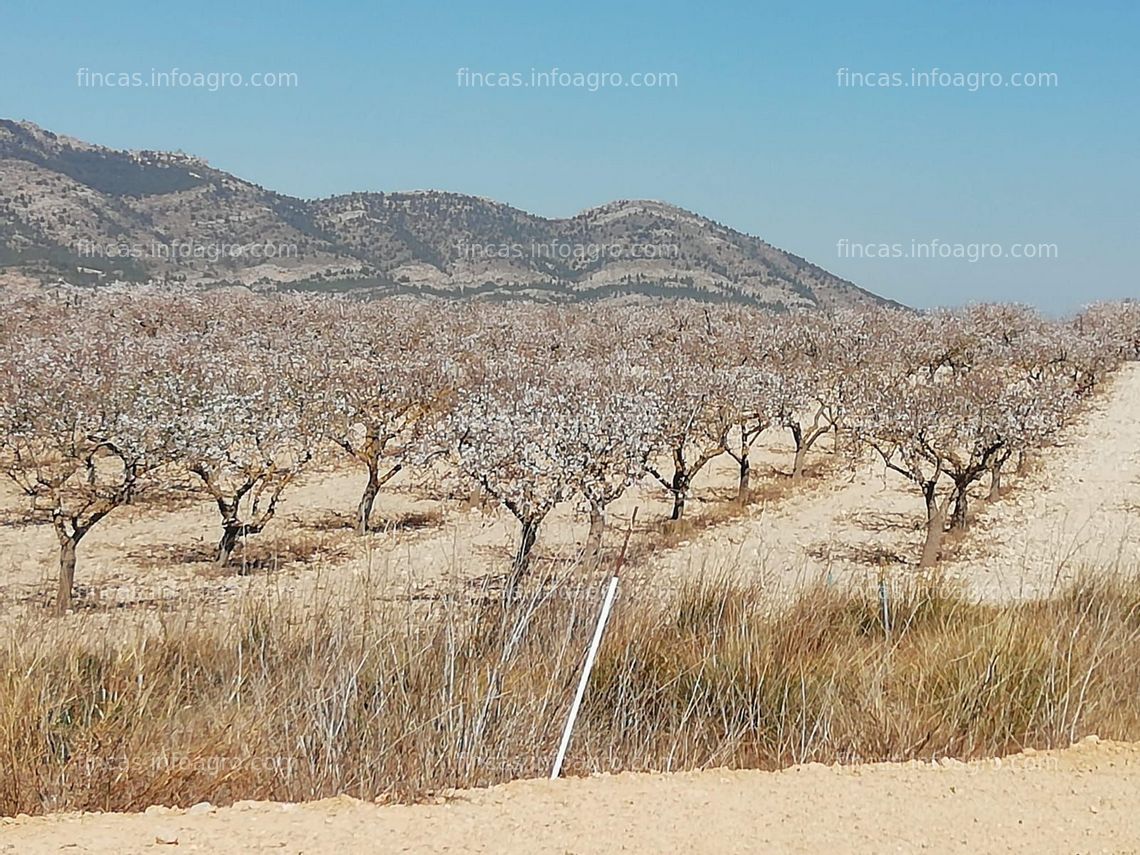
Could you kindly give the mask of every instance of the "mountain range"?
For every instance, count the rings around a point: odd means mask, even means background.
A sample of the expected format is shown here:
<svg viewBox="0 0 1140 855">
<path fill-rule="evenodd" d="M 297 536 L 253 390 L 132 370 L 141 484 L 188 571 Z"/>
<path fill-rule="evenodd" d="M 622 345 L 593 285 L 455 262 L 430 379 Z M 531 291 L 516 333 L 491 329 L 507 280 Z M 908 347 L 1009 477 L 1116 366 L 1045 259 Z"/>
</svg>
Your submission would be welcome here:
<svg viewBox="0 0 1140 855">
<path fill-rule="evenodd" d="M 619 200 L 564 218 L 544 218 L 486 198 L 436 191 L 362 192 L 309 201 L 280 194 L 210 166 L 206 160 L 179 152 L 115 150 L 54 133 L 27 122 L 0 120 L 0 272 L 37 279 L 85 284 L 114 281 L 244 285 L 260 287 L 554 300 L 672 296 L 747 303 L 771 308 L 861 306 L 887 301 L 793 254 L 694 213 L 657 201 Z"/>
</svg>

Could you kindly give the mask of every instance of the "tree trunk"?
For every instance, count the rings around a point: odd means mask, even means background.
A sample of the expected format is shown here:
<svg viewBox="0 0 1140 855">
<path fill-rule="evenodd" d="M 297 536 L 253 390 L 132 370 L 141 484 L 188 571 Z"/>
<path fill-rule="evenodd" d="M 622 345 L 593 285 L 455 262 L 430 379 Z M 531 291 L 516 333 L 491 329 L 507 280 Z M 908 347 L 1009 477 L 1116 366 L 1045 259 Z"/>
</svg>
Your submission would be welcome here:
<svg viewBox="0 0 1140 855">
<path fill-rule="evenodd" d="M 682 471 L 678 470 L 674 475 L 672 482 L 672 489 L 674 502 L 670 520 L 677 521 L 683 517 L 689 485 L 688 479 Z"/>
<path fill-rule="evenodd" d="M 798 424 L 789 426 L 795 442 L 795 456 L 793 464 L 792 477 L 793 483 L 799 483 L 803 477 L 806 461 L 806 454 L 822 436 L 826 435 L 831 429 L 831 424 L 821 428 L 818 422 L 819 414 L 806 434 Z"/>
<path fill-rule="evenodd" d="M 1016 473 L 1018 476 L 1022 476 L 1026 474 L 1028 470 L 1030 461 L 1030 456 L 1028 452 L 1024 450 L 1019 452 L 1018 463 L 1016 469 Z"/>
<path fill-rule="evenodd" d="M 685 505 L 685 497 L 683 493 L 676 493 L 674 496 L 674 502 L 670 518 L 671 521 L 679 521 L 683 516 Z"/>
<path fill-rule="evenodd" d="M 380 487 L 377 467 L 369 464 L 368 471 L 368 479 L 358 506 L 356 525 L 356 535 L 363 536 L 369 531 L 369 522 L 375 501 L 378 495 Z"/>
<path fill-rule="evenodd" d="M 739 477 L 737 498 L 737 502 L 742 505 L 747 503 L 750 485 L 750 461 L 746 452 L 739 460 Z"/>
<path fill-rule="evenodd" d="M 955 485 L 954 504 L 953 512 L 951 516 L 950 527 L 954 530 L 966 530 L 968 523 L 967 517 L 968 505 L 968 484 Z"/>
<path fill-rule="evenodd" d="M 513 599 L 519 583 L 525 576 L 529 570 L 531 553 L 537 538 L 539 520 L 524 520 L 522 524 L 521 538 L 504 593 L 507 599 Z"/>
<path fill-rule="evenodd" d="M 605 518 L 604 509 L 592 504 L 590 512 L 590 527 L 586 542 L 584 555 L 586 569 L 595 570 L 601 565 L 603 538 L 605 527 Z"/>
<path fill-rule="evenodd" d="M 793 483 L 800 483 L 802 480 L 807 450 L 806 444 L 799 443 L 796 449 L 792 473 L 792 479 Z"/>
<path fill-rule="evenodd" d="M 60 535 L 59 565 L 59 580 L 55 611 L 57 615 L 64 615 L 71 606 L 72 602 L 76 564 L 76 554 L 79 537 L 74 535 L 68 536 Z"/>
<path fill-rule="evenodd" d="M 228 564 L 242 531 L 242 525 L 235 521 L 225 521 L 223 525 L 223 533 L 216 550 L 216 564 L 220 567 Z"/>
<path fill-rule="evenodd" d="M 1002 469 L 1008 457 L 996 460 L 991 468 L 991 482 L 987 500 L 994 501 L 1000 498 L 1002 491 Z"/>
<path fill-rule="evenodd" d="M 802 430 L 798 424 L 794 424 L 789 427 L 793 437 L 795 446 L 795 453 L 792 471 L 791 475 L 793 483 L 798 483 L 802 478 L 803 467 L 807 449 L 804 440 Z"/>
<path fill-rule="evenodd" d="M 924 568 L 932 566 L 936 563 L 939 557 L 944 533 L 945 514 L 938 512 L 928 520 L 925 540 L 919 567 Z"/>
<path fill-rule="evenodd" d="M 920 568 L 926 568 L 935 564 L 938 560 L 945 527 L 946 509 L 938 504 L 934 482 L 923 486 L 926 501 L 928 517 L 926 531 L 926 536 L 920 561 Z"/>
</svg>

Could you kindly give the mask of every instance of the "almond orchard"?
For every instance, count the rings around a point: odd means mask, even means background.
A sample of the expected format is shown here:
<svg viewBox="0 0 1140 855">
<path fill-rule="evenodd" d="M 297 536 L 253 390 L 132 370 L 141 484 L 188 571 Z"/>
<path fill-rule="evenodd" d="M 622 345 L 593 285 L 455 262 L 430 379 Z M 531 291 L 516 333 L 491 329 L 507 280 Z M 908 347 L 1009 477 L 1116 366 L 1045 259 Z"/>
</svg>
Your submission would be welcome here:
<svg viewBox="0 0 1140 855">
<path fill-rule="evenodd" d="M 764 431 L 787 431 L 795 443 L 787 477 L 799 481 L 807 452 L 828 433 L 852 460 L 878 454 L 886 469 L 911 482 L 927 525 L 920 566 L 936 563 L 945 531 L 966 527 L 970 488 L 987 479 L 995 498 L 1007 477 L 1057 436 L 1118 365 L 1140 357 L 1140 304 L 1096 304 L 1075 317 L 1051 321 L 1022 306 L 986 305 L 924 314 L 903 309 L 784 313 L 692 303 L 646 303 L 612 306 L 430 302 L 399 298 L 369 301 L 336 297 L 223 290 L 169 292 L 151 289 L 60 290 L 0 294 L 0 465 L 38 518 L 52 525 L 59 542 L 58 610 L 69 608 L 84 536 L 105 517 L 150 491 L 181 483 L 218 508 L 217 562 L 226 564 L 239 544 L 272 525 L 281 497 L 312 467 L 338 453 L 362 469 L 356 530 L 366 533 L 375 499 L 389 479 L 404 468 L 435 465 L 505 507 L 519 524 L 517 550 L 506 579 L 509 592 L 525 577 L 544 519 L 559 502 L 580 501 L 591 519 L 586 553 L 597 564 L 608 505 L 641 478 L 658 482 L 673 498 L 672 520 L 682 519 L 694 477 L 716 457 L 729 454 L 739 467 L 738 499 L 748 500 L 751 446 Z"/>
</svg>

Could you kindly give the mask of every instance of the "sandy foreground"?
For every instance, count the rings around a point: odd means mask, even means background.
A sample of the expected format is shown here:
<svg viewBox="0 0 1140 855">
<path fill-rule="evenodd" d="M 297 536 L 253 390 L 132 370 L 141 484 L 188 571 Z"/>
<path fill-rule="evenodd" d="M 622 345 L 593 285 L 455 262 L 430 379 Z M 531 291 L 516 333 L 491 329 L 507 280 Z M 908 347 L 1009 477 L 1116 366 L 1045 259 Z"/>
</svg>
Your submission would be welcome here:
<svg viewBox="0 0 1140 855">
<path fill-rule="evenodd" d="M 1140 745 L 1102 743 L 1091 737 L 1069 749 L 967 763 L 949 761 L 833 767 L 815 764 L 774 772 L 712 770 L 678 774 L 628 774 L 556 781 L 528 780 L 485 789 L 444 794 L 429 805 L 377 805 L 344 797 L 303 804 L 244 802 L 219 810 L 204 804 L 185 810 L 152 808 L 145 814 L 63 814 L 34 818 L 0 819 L 0 852 L 40 855 L 44 853 L 237 853 L 458 852 L 505 853 L 822 852 L 832 853 L 931 852 L 1140 853 Z"/>
</svg>

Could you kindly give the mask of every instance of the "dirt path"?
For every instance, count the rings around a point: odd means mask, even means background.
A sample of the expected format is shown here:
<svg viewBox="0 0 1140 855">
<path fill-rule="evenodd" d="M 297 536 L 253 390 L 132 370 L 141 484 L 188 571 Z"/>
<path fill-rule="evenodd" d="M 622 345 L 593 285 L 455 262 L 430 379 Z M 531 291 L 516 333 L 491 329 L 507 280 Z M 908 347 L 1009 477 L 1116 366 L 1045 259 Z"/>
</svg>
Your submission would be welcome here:
<svg viewBox="0 0 1140 855">
<path fill-rule="evenodd" d="M 704 532 L 680 548 L 662 553 L 650 560 L 649 575 L 658 578 L 686 578 L 699 574 L 732 576 L 747 581 L 760 581 L 776 590 L 787 590 L 817 579 L 832 581 L 873 578 L 883 567 L 888 574 L 904 569 L 910 557 L 917 553 L 920 536 L 914 524 L 921 510 L 921 498 L 907 489 L 907 481 L 884 474 L 881 467 L 865 463 L 852 472 L 839 468 L 815 482 L 808 482 L 774 502 L 757 502 L 744 518 Z M 778 458 L 783 437 L 778 437 L 762 451 L 764 457 Z"/>
<path fill-rule="evenodd" d="M 1114 379 L 1109 390 L 1065 437 L 1061 445 L 1044 452 L 1032 471 L 1009 495 L 981 510 L 958 559 L 951 563 L 952 571 L 969 581 L 983 595 L 1002 598 L 1047 594 L 1054 585 L 1068 581 L 1086 569 L 1134 572 L 1140 569 L 1140 365 L 1128 363 Z"/>
<path fill-rule="evenodd" d="M 1140 563 L 1140 365 L 1129 364 L 1064 437 L 1060 446 L 1043 452 L 1030 475 L 1011 480 L 1012 491 L 993 504 L 975 500 L 978 511 L 970 529 L 944 565 L 945 569 L 982 597 L 1000 599 L 1047 593 L 1056 581 L 1067 581 L 1084 568 L 1135 571 Z M 806 580 L 875 582 L 880 574 L 897 581 L 915 572 L 922 539 L 923 505 L 916 488 L 899 475 L 870 460 L 851 471 L 841 470 L 770 506 L 760 503 L 744 518 L 702 533 L 683 546 L 651 558 L 649 574 L 656 578 L 682 578 L 697 573 L 726 574 L 764 582 L 776 590 L 793 588 Z M 778 437 L 762 453 L 769 458 L 778 457 L 782 438 Z"/>
<path fill-rule="evenodd" d="M 890 851 L 1055 853 L 1140 851 L 1140 817 L 1135 796 L 1140 786 L 1140 746 L 1093 742 L 1094 737 L 1063 752 L 1014 756 L 1001 761 L 883 764 L 847 767 L 804 766 L 775 773 L 714 770 L 681 774 L 627 774 L 561 781 L 521 781 L 489 789 L 457 793 L 432 805 L 379 806 L 343 797 L 300 805 L 245 802 L 221 810 L 202 805 L 183 812 L 154 807 L 145 814 L 67 814 L 38 818 L 0 819 L 0 851 L 14 854 L 199 852 L 224 853 L 458 852 L 501 853 L 819 852 L 878 853 Z"/>
</svg>

